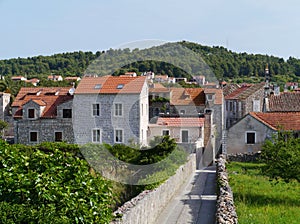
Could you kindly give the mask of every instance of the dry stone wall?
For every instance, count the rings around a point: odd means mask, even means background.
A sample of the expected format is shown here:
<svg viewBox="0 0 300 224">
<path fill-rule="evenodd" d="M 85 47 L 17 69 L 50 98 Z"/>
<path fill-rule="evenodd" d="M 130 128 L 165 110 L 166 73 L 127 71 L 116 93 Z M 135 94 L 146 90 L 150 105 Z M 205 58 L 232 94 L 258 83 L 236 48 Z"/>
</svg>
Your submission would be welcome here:
<svg viewBox="0 0 300 224">
<path fill-rule="evenodd" d="M 217 175 L 218 191 L 216 219 L 216 223 L 219 224 L 236 224 L 238 223 L 238 219 L 234 204 L 233 195 L 229 184 L 228 175 L 226 169 L 226 156 L 221 154 L 217 161 Z"/>
<path fill-rule="evenodd" d="M 191 175 L 195 170 L 196 160 L 195 154 L 190 155 L 187 163 L 179 168 L 176 172 L 176 174 L 171 177 L 165 182 L 157 188 L 153 190 L 144 191 L 136 197 L 131 200 L 127 202 L 116 211 L 113 213 L 118 217 L 122 217 L 112 222 L 112 224 L 134 224 L 139 223 L 148 224 L 155 223 L 155 221 L 163 209 L 174 195 L 183 183 L 188 180 Z"/>
</svg>

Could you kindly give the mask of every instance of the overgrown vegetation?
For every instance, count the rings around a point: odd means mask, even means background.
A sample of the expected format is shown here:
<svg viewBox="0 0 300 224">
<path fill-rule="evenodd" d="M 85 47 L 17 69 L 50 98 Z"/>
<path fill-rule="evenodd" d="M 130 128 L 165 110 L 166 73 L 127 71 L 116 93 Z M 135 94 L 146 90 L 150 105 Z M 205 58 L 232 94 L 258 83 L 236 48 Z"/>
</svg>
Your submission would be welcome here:
<svg viewBox="0 0 300 224">
<path fill-rule="evenodd" d="M 266 140 L 263 146 L 262 153 L 261 157 L 263 162 L 267 165 L 263 167 L 263 173 L 267 175 L 274 180 L 282 179 L 287 182 L 294 180 L 298 181 L 300 184 L 300 138 L 295 138 L 293 133 L 285 131 L 281 131 L 270 140 Z"/>
<path fill-rule="evenodd" d="M 286 183 L 284 181 L 274 182 L 270 182 L 268 177 L 262 174 L 261 169 L 266 165 L 261 163 L 245 163 L 231 162 L 227 165 L 230 181 L 230 185 L 233 191 L 234 197 L 234 201 L 238 215 L 240 224 L 260 223 L 279 224 L 295 224 L 299 223 L 300 217 L 300 183 L 293 181 Z"/>
<path fill-rule="evenodd" d="M 178 167 L 186 161 L 186 154 L 178 148 L 174 140 L 167 137 L 161 139 L 156 139 L 156 144 L 152 141 L 152 149 L 146 150 L 140 150 L 138 146 L 116 145 L 112 146 L 91 144 L 82 149 L 75 145 L 63 143 L 43 143 L 35 146 L 15 145 L 10 145 L 0 140 L 0 223 L 109 223 L 112 218 L 112 212 L 116 207 L 145 189 L 153 188 L 173 174 Z M 161 162 L 156 170 L 151 170 L 151 174 L 140 175 L 137 181 L 141 181 L 140 185 L 134 186 L 111 181 L 106 179 L 97 172 L 97 165 L 99 161 L 108 163 L 113 172 L 122 172 L 121 175 L 130 175 L 130 171 L 126 170 L 124 166 L 118 167 L 116 163 L 111 164 L 109 159 L 106 161 L 105 153 L 114 154 L 114 161 L 142 165 Z M 85 158 L 88 154 L 91 158 Z"/>
</svg>

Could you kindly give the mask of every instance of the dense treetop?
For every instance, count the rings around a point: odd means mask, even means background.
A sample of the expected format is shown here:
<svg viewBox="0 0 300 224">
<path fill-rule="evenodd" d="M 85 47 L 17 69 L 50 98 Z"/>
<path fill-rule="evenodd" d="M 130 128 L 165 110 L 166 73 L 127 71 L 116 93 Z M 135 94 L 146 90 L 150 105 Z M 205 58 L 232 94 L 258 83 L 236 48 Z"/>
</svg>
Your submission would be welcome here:
<svg viewBox="0 0 300 224">
<path fill-rule="evenodd" d="M 271 81 L 281 84 L 288 81 L 299 81 L 300 77 L 300 60 L 291 57 L 287 60 L 278 57 L 258 54 L 236 53 L 229 50 L 223 47 L 211 47 L 205 46 L 195 43 L 183 41 L 184 42 L 168 44 L 166 48 L 162 47 L 154 47 L 145 50 L 133 49 L 135 50 L 123 49 L 102 51 L 92 52 L 78 52 L 57 54 L 50 56 L 40 56 L 25 58 L 18 58 L 6 60 L 0 60 L 0 75 L 7 77 L 21 75 L 30 78 L 36 77 L 41 78 L 53 74 L 58 74 L 64 76 L 80 76 L 86 73 L 97 73 L 93 66 L 89 66 L 96 61 L 95 65 L 99 65 L 108 64 L 112 70 L 115 75 L 129 71 L 134 71 L 139 73 L 149 71 L 177 77 L 191 77 L 191 75 L 207 75 L 209 67 L 218 80 L 231 80 L 235 82 L 259 82 L 264 80 L 264 70 L 267 64 L 269 65 Z M 198 59 L 191 54 L 186 54 L 179 57 L 175 55 L 177 51 L 169 52 L 167 47 L 173 45 L 179 45 L 198 55 Z M 159 59 L 163 55 L 164 62 L 155 59 Z M 204 61 L 208 66 L 203 66 Z M 136 59 L 144 59 L 148 59 L 136 61 Z M 203 61 L 197 60 L 202 57 Z"/>
</svg>

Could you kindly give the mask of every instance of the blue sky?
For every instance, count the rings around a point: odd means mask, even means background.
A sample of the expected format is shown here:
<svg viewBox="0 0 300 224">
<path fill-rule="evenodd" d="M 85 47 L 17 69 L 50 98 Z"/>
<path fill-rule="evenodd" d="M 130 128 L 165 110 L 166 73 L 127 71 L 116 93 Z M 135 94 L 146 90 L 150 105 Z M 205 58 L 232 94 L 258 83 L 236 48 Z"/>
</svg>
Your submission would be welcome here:
<svg viewBox="0 0 300 224">
<path fill-rule="evenodd" d="M 249 0 L 214 0 L 210 1 L 194 0 L 154 0 L 150 1 L 132 0 L 55 0 L 48 1 L 43 0 L 0 0 L 0 59 L 5 59 L 19 57 L 29 57 L 39 55 L 51 55 L 55 53 L 70 52 L 81 50 L 95 52 L 117 47 L 126 43 L 139 40 L 150 39 L 169 41 L 175 41 L 186 40 L 210 46 L 223 46 L 233 51 L 240 52 L 268 54 L 285 58 L 292 56 L 296 58 L 300 57 L 300 47 L 299 43 L 300 37 L 300 2 L 295 0 L 276 1 L 264 0 L 257 1 Z"/>
</svg>

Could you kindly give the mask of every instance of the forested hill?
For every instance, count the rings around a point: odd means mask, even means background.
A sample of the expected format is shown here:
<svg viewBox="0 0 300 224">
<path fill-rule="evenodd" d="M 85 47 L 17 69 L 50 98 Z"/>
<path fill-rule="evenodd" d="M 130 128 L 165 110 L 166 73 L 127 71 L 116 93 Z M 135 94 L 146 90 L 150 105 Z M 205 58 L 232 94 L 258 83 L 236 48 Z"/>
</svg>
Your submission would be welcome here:
<svg viewBox="0 0 300 224">
<path fill-rule="evenodd" d="M 223 47 L 213 47 L 203 46 L 199 44 L 182 41 L 181 45 L 199 54 L 205 62 L 212 70 L 218 79 L 226 80 L 231 79 L 236 82 L 255 82 L 262 81 L 264 76 L 264 70 L 267 62 L 269 66 L 271 76 L 271 80 L 278 83 L 282 83 L 288 81 L 300 81 L 300 60 L 291 57 L 287 60 L 273 56 L 232 52 Z M 59 74 L 65 76 L 81 76 L 95 59 L 107 54 L 118 57 L 129 51 L 129 49 L 119 50 L 113 50 L 111 49 L 105 52 L 104 51 L 90 52 L 78 52 L 57 54 L 50 56 L 39 56 L 27 58 L 20 58 L 5 60 L 0 60 L 0 75 L 7 76 L 16 76 L 21 75 L 30 78 L 36 77 L 40 78 L 47 75 L 54 74 Z M 183 76 L 204 74 L 204 71 L 193 72 L 193 74 L 188 74 L 182 70 L 175 67 L 169 64 L 150 60 L 148 61 L 136 62 L 126 66 L 122 69 L 114 73 L 117 74 L 127 71 L 131 71 L 140 72 L 151 71 L 177 77 Z M 159 52 L 158 48 L 154 47 L 150 49 L 150 54 L 155 54 Z M 184 57 L 180 63 L 187 64 L 190 58 Z M 133 54 L 137 54 L 143 50 L 132 50 Z M 116 61 L 110 59 L 109 63 L 113 66 Z M 185 71 L 194 71 L 191 69 L 185 69 Z"/>
</svg>

